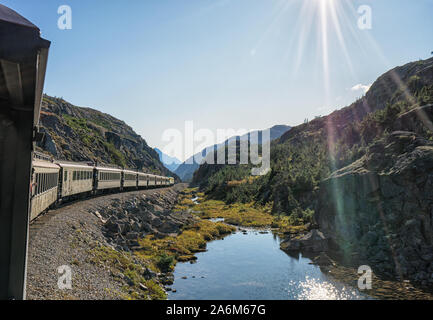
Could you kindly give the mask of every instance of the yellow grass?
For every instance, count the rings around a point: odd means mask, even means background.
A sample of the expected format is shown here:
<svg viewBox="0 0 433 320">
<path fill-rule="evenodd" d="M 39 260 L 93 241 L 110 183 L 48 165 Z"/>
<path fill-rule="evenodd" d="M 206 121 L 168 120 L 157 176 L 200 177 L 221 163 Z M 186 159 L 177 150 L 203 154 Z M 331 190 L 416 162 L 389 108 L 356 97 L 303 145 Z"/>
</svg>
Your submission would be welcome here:
<svg viewBox="0 0 433 320">
<path fill-rule="evenodd" d="M 151 235 L 139 240 L 141 249 L 135 253 L 143 259 L 151 261 L 151 268 L 155 271 L 159 272 L 168 270 L 162 270 L 161 265 L 161 259 L 165 257 L 167 261 L 172 258 L 172 264 L 166 263 L 169 269 L 173 269 L 177 261 L 186 261 L 195 260 L 194 253 L 206 250 L 206 241 L 214 240 L 222 237 L 235 231 L 235 228 L 222 223 L 216 223 L 205 220 L 200 220 L 195 223 L 185 227 L 181 234 L 175 237 L 166 237 L 162 239 L 158 239 Z"/>
</svg>

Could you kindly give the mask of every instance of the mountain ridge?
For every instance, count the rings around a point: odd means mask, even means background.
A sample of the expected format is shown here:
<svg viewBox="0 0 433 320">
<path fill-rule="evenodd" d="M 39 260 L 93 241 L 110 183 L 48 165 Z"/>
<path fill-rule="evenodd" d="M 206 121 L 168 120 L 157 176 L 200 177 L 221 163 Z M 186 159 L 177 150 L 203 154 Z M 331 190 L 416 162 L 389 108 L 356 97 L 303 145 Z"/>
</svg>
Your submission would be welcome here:
<svg viewBox="0 0 433 320">
<path fill-rule="evenodd" d="M 179 176 L 184 182 L 190 182 L 193 178 L 194 172 L 201 166 L 195 160 L 198 156 L 202 155 L 203 158 L 205 158 L 207 154 L 207 150 L 211 149 L 215 150 L 224 145 L 231 139 L 238 138 L 241 140 L 247 140 L 249 136 L 254 133 L 262 132 L 264 130 L 256 130 L 241 136 L 232 137 L 224 142 L 210 146 L 204 149 L 200 152 L 189 158 L 184 162 L 175 170 L 175 174 Z M 270 128 L 270 137 L 271 141 L 280 138 L 283 134 L 291 129 L 291 127 L 286 125 L 276 125 Z"/>
</svg>

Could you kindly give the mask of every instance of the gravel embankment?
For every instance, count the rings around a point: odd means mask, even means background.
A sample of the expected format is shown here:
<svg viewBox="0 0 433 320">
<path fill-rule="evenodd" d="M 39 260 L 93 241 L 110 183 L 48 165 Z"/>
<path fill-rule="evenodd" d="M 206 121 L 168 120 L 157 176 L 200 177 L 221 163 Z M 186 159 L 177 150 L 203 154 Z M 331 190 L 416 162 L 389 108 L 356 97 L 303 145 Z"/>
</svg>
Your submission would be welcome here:
<svg viewBox="0 0 433 320">
<path fill-rule="evenodd" d="M 119 204 L 145 199 L 149 202 L 149 215 L 158 215 L 158 222 L 170 219 L 170 211 L 176 200 L 178 194 L 186 185 L 177 185 L 170 188 L 137 191 L 101 196 L 69 204 L 61 208 L 50 211 L 30 225 L 27 279 L 27 299 L 35 300 L 42 299 L 72 299 L 87 300 L 124 299 L 125 278 L 114 273 L 112 268 L 92 262 L 91 250 L 101 245 L 114 248 L 110 240 L 107 236 L 102 217 L 98 217 L 95 212 L 103 212 L 106 208 L 110 208 L 114 203 Z M 59 277 L 58 268 L 65 265 L 70 267 L 72 271 L 72 289 L 60 290 L 58 286 Z M 146 298 L 144 292 L 141 297 Z"/>
</svg>

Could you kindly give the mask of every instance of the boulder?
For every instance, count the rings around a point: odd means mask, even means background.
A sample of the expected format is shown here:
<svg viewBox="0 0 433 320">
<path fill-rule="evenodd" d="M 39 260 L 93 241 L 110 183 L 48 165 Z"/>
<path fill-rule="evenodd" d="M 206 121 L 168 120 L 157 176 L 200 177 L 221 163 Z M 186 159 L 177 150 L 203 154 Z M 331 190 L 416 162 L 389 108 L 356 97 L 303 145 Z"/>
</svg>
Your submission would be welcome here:
<svg viewBox="0 0 433 320">
<path fill-rule="evenodd" d="M 284 242 L 280 246 L 282 250 L 289 251 L 300 251 L 317 253 L 318 252 L 322 252 L 328 250 L 328 241 L 321 231 L 314 229 L 305 235 L 301 237 L 292 239 Z"/>
</svg>

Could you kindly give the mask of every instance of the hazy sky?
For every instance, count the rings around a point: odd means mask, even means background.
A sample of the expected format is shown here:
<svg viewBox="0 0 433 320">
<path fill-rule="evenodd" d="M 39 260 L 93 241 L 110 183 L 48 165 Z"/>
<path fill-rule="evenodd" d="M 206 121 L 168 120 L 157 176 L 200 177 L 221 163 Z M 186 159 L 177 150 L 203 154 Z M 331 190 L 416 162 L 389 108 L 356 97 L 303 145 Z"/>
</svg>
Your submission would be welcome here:
<svg viewBox="0 0 433 320">
<path fill-rule="evenodd" d="M 176 128 L 183 131 L 185 120 L 193 120 L 196 128 L 229 128 L 262 129 L 278 124 L 294 125 L 349 104 L 364 93 L 375 79 L 389 68 L 422 58 L 428 58 L 433 48 L 433 0 L 164 0 L 5 0 L 1 3 L 14 9 L 40 27 L 43 37 L 52 41 L 45 90 L 50 95 L 59 96 L 78 106 L 87 106 L 109 113 L 131 125 L 151 146 L 163 149 L 162 134 L 167 128 Z M 66 4 L 72 8 L 72 30 L 60 30 L 57 25 L 58 7 Z M 362 30 L 358 27 L 358 7 L 367 4 L 372 8 L 372 29 Z"/>
</svg>

